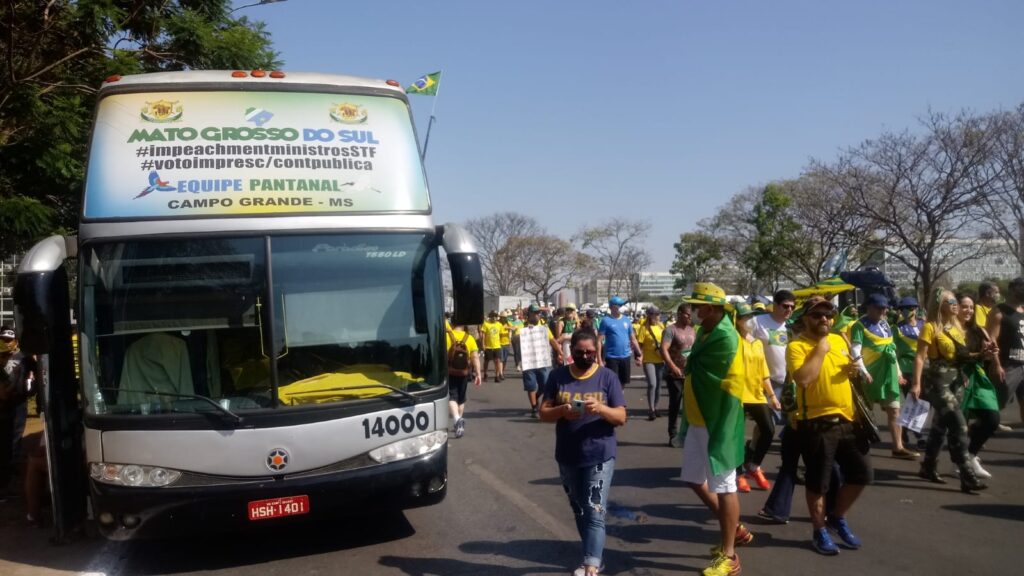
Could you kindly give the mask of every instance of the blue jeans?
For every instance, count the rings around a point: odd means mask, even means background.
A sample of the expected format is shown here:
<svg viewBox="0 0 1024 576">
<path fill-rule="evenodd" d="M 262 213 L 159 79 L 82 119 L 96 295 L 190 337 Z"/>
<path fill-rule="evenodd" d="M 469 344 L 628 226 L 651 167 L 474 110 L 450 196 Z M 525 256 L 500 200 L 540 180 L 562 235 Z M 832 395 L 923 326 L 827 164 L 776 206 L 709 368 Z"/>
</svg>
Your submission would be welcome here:
<svg viewBox="0 0 1024 576">
<path fill-rule="evenodd" d="M 526 370 L 523 371 L 522 375 L 524 390 L 528 392 L 535 392 L 545 385 L 550 369 L 546 367 Z"/>
<path fill-rule="evenodd" d="M 582 565 L 601 567 L 606 534 L 605 529 L 605 521 L 609 491 L 614 471 L 614 458 L 594 466 L 584 467 L 577 467 L 559 464 L 560 476 L 574 514 L 576 525 L 582 542 L 583 556 Z"/>
</svg>

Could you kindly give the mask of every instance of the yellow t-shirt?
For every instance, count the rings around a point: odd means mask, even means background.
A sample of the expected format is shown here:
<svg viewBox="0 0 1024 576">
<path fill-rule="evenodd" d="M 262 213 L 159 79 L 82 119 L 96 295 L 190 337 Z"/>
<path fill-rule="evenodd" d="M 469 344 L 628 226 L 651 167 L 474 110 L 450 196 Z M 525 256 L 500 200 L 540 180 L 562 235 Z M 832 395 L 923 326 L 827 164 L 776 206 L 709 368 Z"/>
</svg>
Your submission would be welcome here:
<svg viewBox="0 0 1024 576">
<path fill-rule="evenodd" d="M 739 354 L 741 354 L 745 369 L 744 374 L 744 387 L 742 397 L 742 404 L 763 404 L 767 402 L 764 391 L 764 382 L 769 376 L 769 370 L 765 355 L 762 340 L 756 339 L 750 342 L 741 337 L 739 341 Z"/>
<path fill-rule="evenodd" d="M 501 333 L 503 332 L 504 328 L 502 324 L 498 322 L 493 322 L 485 321 L 481 327 L 485 349 L 500 349 L 501 345 Z"/>
<path fill-rule="evenodd" d="M 511 332 L 514 328 L 511 324 L 499 323 L 501 326 L 500 343 L 502 347 L 511 345 Z"/>
<path fill-rule="evenodd" d="M 663 332 L 665 328 L 662 324 L 657 323 L 650 325 L 643 325 L 637 329 L 636 334 L 638 342 L 641 346 L 644 363 L 659 364 L 664 362 L 659 350 Z"/>
<path fill-rule="evenodd" d="M 839 335 L 829 334 L 827 338 L 831 348 L 824 359 L 817 379 L 805 388 L 797 384 L 797 402 L 804 419 L 809 419 L 837 415 L 853 422 L 855 415 L 851 384 L 848 374 L 848 367 L 851 361 L 846 341 Z M 790 374 L 795 374 L 804 364 L 818 342 L 805 337 L 801 337 L 790 342 L 786 350 L 787 368 Z"/>
<path fill-rule="evenodd" d="M 691 425 L 706 427 L 706 424 L 700 411 L 695 394 L 693 390 L 692 376 L 687 373 L 684 383 L 684 396 L 683 405 L 687 422 Z"/>
<path fill-rule="evenodd" d="M 464 335 L 466 337 L 465 344 L 469 353 L 473 353 L 479 350 L 478 345 L 475 339 L 472 335 L 468 335 L 465 331 L 452 329 L 452 330 L 446 332 L 446 350 L 450 350 L 452 346 L 452 335 L 453 333 L 456 341 L 461 341 Z"/>
<path fill-rule="evenodd" d="M 940 331 L 934 322 L 927 322 L 922 329 L 918 342 L 928 344 L 928 358 L 933 360 L 941 357 L 946 360 L 953 360 L 955 353 L 955 347 L 953 342 L 945 332 L 945 330 Z M 953 325 L 947 330 L 959 344 L 965 344 L 965 337 L 963 331 Z"/>
<path fill-rule="evenodd" d="M 985 330 L 987 326 L 987 318 L 991 311 L 991 307 L 979 303 L 975 305 L 975 322 L 977 326 Z"/>
</svg>

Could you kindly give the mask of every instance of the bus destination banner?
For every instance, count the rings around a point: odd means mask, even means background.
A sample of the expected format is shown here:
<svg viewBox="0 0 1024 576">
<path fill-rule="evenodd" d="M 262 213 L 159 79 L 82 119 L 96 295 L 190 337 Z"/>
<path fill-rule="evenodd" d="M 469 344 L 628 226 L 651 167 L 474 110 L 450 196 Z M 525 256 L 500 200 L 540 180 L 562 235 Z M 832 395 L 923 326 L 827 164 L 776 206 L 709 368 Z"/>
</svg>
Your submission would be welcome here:
<svg viewBox="0 0 1024 576">
<path fill-rule="evenodd" d="M 284 92 L 169 92 L 111 95 L 100 102 L 91 146 L 83 212 L 85 219 L 388 212 L 427 212 L 431 206 L 408 109 L 400 99 L 374 96 Z"/>
</svg>

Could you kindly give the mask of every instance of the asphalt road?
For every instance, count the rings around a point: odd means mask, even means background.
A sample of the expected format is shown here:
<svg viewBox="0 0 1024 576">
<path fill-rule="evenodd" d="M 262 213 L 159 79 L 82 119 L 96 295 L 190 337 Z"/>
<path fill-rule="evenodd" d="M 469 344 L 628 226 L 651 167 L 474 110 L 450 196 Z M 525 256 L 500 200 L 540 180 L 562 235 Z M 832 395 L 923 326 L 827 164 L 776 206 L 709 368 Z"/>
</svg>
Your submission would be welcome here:
<svg viewBox="0 0 1024 576">
<path fill-rule="evenodd" d="M 568 574 L 579 558 L 578 539 L 553 458 L 554 426 L 530 419 L 519 378 L 470 390 L 466 436 L 450 442 L 448 498 L 439 505 L 398 513 L 336 518 L 329 522 L 271 529 L 255 534 L 227 534 L 197 537 L 186 534 L 160 542 L 111 543 L 84 535 L 69 545 L 51 545 L 46 530 L 28 527 L 21 519 L 22 502 L 16 500 L 0 505 L 0 574 L 11 576 L 43 574 L 250 574 L 291 576 L 329 574 L 486 575 Z M 994 474 L 990 489 L 979 495 L 961 494 L 947 455 L 940 462 L 950 482 L 942 487 L 916 478 L 917 464 L 889 458 L 887 443 L 873 452 L 877 483 L 867 489 L 848 518 L 864 543 L 863 549 L 825 558 L 812 551 L 802 487 L 797 488 L 792 522 L 784 526 L 760 524 L 755 516 L 767 494 L 757 490 L 741 496 L 742 518 L 756 535 L 752 545 L 739 549 L 744 574 L 1013 574 L 1024 525 L 1024 435 L 1015 405 L 1010 406 L 1003 420 L 1013 422 L 1014 431 L 996 436 L 983 454 L 984 465 Z M 619 455 L 612 487 L 606 554 L 607 574 L 653 575 L 697 573 L 709 561 L 708 547 L 716 543 L 716 524 L 694 495 L 677 480 L 681 452 L 667 446 L 666 419 L 647 422 L 643 381 L 634 380 L 626 391 L 632 418 L 619 432 Z M 779 462 L 774 448 L 764 465 L 772 478 Z"/>
</svg>

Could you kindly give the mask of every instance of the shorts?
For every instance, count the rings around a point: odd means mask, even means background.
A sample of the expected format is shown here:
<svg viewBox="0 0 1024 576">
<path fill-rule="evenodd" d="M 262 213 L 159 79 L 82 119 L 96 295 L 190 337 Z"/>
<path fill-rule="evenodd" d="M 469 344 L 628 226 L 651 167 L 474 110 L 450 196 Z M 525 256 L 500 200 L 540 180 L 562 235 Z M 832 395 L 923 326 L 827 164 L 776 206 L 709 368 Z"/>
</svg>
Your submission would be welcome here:
<svg viewBox="0 0 1024 576">
<path fill-rule="evenodd" d="M 708 448 L 709 444 L 709 434 L 706 427 L 690 425 L 687 429 L 683 447 L 683 456 L 681 472 L 681 477 L 684 482 L 696 485 L 707 483 L 710 492 L 718 494 L 736 492 L 736 469 L 731 469 L 717 475 L 712 474 L 710 464 Z"/>
<path fill-rule="evenodd" d="M 485 360 L 494 360 L 501 361 L 501 348 L 494 348 L 492 349 L 484 349 L 484 356 Z"/>
<path fill-rule="evenodd" d="M 832 474 L 833 464 L 838 464 L 844 484 L 857 485 L 867 485 L 872 483 L 873 473 L 869 453 L 869 444 L 858 440 L 854 434 L 853 423 L 838 417 L 825 417 L 798 421 L 800 449 L 806 467 L 805 484 L 807 490 L 819 494 L 825 494 L 829 491 Z"/>
<path fill-rule="evenodd" d="M 536 392 L 546 381 L 548 376 L 549 368 L 537 368 L 523 371 L 522 377 L 524 390 L 528 392 Z"/>
<path fill-rule="evenodd" d="M 997 385 L 997 393 L 999 409 L 1001 410 L 1006 407 L 1012 397 L 1016 397 L 1017 401 L 1024 403 L 1024 364 L 1010 364 L 1004 367 L 1006 372 L 1004 380 Z"/>
<path fill-rule="evenodd" d="M 456 402 L 457 404 L 462 405 L 466 403 L 466 399 L 468 384 L 470 376 L 448 376 L 449 394 L 449 399 Z"/>
<path fill-rule="evenodd" d="M 884 410 L 891 409 L 899 409 L 901 405 L 900 399 L 898 398 L 888 400 L 883 400 L 872 402 L 872 406 L 876 404 Z"/>
</svg>

